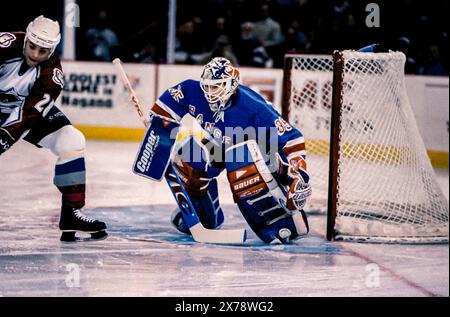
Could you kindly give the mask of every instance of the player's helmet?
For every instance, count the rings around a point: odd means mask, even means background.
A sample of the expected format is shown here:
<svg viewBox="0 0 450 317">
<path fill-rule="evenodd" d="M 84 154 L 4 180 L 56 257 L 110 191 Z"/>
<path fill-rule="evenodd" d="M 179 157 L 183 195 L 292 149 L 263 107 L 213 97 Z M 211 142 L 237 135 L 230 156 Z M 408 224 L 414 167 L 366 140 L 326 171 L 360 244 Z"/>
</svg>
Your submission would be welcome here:
<svg viewBox="0 0 450 317">
<path fill-rule="evenodd" d="M 213 110 L 223 109 L 230 98 L 236 91 L 239 85 L 240 77 L 239 71 L 236 69 L 228 59 L 221 57 L 216 57 L 204 66 L 200 81 L 200 85 L 205 97 Z"/>
<path fill-rule="evenodd" d="M 28 40 L 33 43 L 44 48 L 50 48 L 52 55 L 60 41 L 61 37 L 60 31 L 60 27 L 58 22 L 47 18 L 42 15 L 30 22 L 26 30 L 25 43 L 27 39 Z"/>
</svg>

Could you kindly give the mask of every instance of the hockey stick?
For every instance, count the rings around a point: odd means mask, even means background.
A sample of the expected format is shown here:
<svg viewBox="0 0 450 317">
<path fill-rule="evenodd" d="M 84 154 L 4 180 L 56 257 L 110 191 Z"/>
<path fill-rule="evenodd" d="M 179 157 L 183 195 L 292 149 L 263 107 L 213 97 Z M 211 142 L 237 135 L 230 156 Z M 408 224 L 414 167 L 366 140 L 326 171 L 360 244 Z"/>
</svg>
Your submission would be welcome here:
<svg viewBox="0 0 450 317">
<path fill-rule="evenodd" d="M 246 238 L 246 229 L 206 229 L 201 223 L 196 213 L 195 208 L 188 195 L 179 176 L 171 164 L 167 172 L 167 181 L 172 192 L 175 198 L 179 203 L 184 220 L 188 226 L 191 233 L 195 241 L 206 243 L 229 244 L 238 244 L 245 242 Z"/>
<path fill-rule="evenodd" d="M 179 183 L 177 187 L 181 190 L 179 194 L 183 194 L 187 199 L 187 204 L 186 209 L 190 212 L 183 212 L 183 217 L 188 225 L 193 238 L 195 241 L 205 243 L 232 244 L 243 243 L 246 239 L 246 229 L 233 229 L 223 230 L 206 229 L 199 220 L 192 203 L 187 197 L 189 197 L 186 193 L 182 185 L 181 181 L 175 171 L 173 171 L 177 180 Z M 121 63 L 120 59 L 116 58 L 113 62 L 117 69 L 136 109 L 144 125 L 148 128 L 150 124 L 149 120 L 145 118 L 140 106 L 139 101 L 135 92 L 130 83 Z M 177 198 L 177 194 L 173 192 L 176 198 Z M 171 189 L 173 191 L 172 186 Z"/>
<path fill-rule="evenodd" d="M 139 116 L 145 127 L 149 127 L 149 121 L 145 116 L 141 109 L 139 102 L 139 100 L 122 66 L 122 62 L 119 58 L 115 58 L 112 62 L 116 67 L 118 71 L 124 85 L 127 89 L 132 101 Z"/>
</svg>

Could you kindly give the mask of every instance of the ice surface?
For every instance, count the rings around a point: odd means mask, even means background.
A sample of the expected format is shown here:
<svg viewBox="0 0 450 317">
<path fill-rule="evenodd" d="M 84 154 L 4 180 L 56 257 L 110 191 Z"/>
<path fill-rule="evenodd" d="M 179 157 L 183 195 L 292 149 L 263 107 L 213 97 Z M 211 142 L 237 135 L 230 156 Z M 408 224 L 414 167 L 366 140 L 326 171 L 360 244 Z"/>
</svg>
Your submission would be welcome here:
<svg viewBox="0 0 450 317">
<path fill-rule="evenodd" d="M 138 143 L 124 143 L 89 141 L 87 145 L 87 214 L 105 221 L 108 225 L 110 236 L 105 241 L 72 243 L 60 243 L 58 226 L 60 195 L 52 183 L 55 158 L 46 150 L 39 150 L 24 142 L 20 142 L 0 158 L 1 191 L 0 206 L 0 296 L 236 296 L 245 297 L 290 296 L 449 296 L 449 245 L 385 245 L 379 244 L 331 243 L 325 240 L 325 217 L 317 215 L 310 216 L 312 231 L 309 237 L 289 246 L 269 246 L 262 244 L 252 233 L 244 246 L 223 246 L 194 243 L 189 236 L 179 234 L 169 224 L 170 215 L 175 205 L 165 182 L 155 183 L 132 174 L 131 167 L 138 147 Z M 219 189 L 226 220 L 224 228 L 237 228 L 246 225 L 233 203 L 225 177 L 221 174 Z M 439 170 L 436 174 L 448 200 L 448 170 Z"/>
</svg>

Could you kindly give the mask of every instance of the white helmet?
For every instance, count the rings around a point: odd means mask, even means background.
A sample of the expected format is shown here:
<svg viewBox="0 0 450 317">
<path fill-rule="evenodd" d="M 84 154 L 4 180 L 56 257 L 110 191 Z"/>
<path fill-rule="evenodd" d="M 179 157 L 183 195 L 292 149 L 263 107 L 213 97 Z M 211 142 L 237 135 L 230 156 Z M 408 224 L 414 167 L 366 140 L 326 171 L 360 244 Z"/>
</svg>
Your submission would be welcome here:
<svg viewBox="0 0 450 317">
<path fill-rule="evenodd" d="M 52 55 L 60 41 L 61 37 L 60 31 L 60 27 L 58 22 L 47 18 L 42 15 L 30 22 L 26 30 L 25 43 L 27 39 L 28 40 L 33 43 L 44 48 L 50 48 Z"/>
<path fill-rule="evenodd" d="M 221 57 L 216 57 L 207 64 L 204 68 L 201 76 L 200 85 L 205 97 L 210 105 L 212 109 L 216 111 L 220 109 L 224 110 L 225 105 L 238 88 L 239 84 L 240 76 L 239 72 L 228 59 Z"/>
</svg>

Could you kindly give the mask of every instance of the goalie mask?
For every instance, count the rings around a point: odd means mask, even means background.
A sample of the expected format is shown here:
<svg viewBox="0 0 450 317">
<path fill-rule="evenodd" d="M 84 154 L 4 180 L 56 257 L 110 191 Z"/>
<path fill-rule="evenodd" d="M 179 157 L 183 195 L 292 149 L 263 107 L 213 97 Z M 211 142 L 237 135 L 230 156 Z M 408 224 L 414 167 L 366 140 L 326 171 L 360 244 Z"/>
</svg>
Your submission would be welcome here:
<svg viewBox="0 0 450 317">
<path fill-rule="evenodd" d="M 30 22 L 26 30 L 25 43 L 28 40 L 34 44 L 44 48 L 48 48 L 51 49 L 50 57 L 53 54 L 56 48 L 60 41 L 61 37 L 60 31 L 60 27 L 58 22 L 47 18 L 41 15 Z"/>
<path fill-rule="evenodd" d="M 216 57 L 207 64 L 204 68 L 201 76 L 200 85 L 206 99 L 210 105 L 210 108 L 214 111 L 222 111 L 228 109 L 227 103 L 232 95 L 235 93 L 239 85 L 240 76 L 238 71 L 231 63 L 228 59 L 221 57 Z"/>
</svg>

